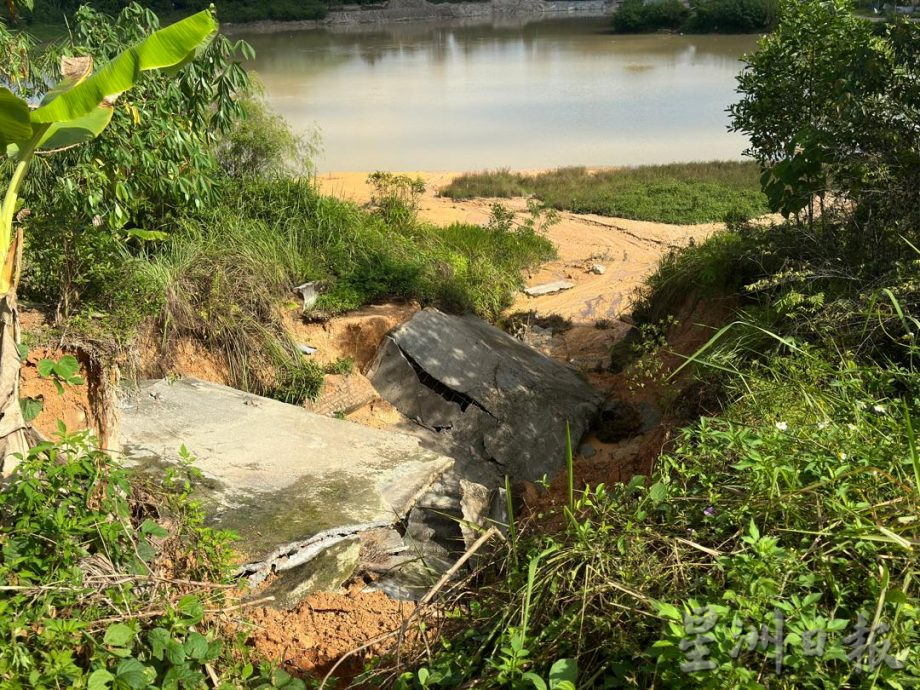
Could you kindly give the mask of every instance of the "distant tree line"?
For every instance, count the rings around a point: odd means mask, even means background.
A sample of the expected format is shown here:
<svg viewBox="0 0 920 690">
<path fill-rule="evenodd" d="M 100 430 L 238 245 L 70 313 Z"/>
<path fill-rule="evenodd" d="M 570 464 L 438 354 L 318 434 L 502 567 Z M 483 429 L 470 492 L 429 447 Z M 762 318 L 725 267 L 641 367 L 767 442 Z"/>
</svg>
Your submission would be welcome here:
<svg viewBox="0 0 920 690">
<path fill-rule="evenodd" d="M 345 4 L 339 0 L 265 0 L 261 3 L 250 0 L 215 0 L 218 16 L 223 22 L 238 23 L 262 20 L 290 21 L 295 20 L 315 20 L 324 18 L 330 9 Z M 97 0 L 87 3 L 82 0 L 34 0 L 33 10 L 22 8 L 19 21 L 27 24 L 38 23 L 62 23 L 73 16 L 80 6 L 86 4 L 107 15 L 115 16 L 130 4 L 130 0 Z M 211 0 L 147 0 L 144 5 L 165 18 L 188 15 L 206 8 L 211 4 Z M 348 0 L 348 4 L 372 4 L 383 0 Z M 4 19 L 9 19 L 8 10 L 4 9 L 0 15 Z"/>
<path fill-rule="evenodd" d="M 614 30 L 619 33 L 644 33 L 662 30 L 684 31 L 698 33 L 750 33 L 772 28 L 776 14 L 776 0 L 690 0 L 689 5 L 677 0 L 622 0 L 612 19 Z"/>
</svg>

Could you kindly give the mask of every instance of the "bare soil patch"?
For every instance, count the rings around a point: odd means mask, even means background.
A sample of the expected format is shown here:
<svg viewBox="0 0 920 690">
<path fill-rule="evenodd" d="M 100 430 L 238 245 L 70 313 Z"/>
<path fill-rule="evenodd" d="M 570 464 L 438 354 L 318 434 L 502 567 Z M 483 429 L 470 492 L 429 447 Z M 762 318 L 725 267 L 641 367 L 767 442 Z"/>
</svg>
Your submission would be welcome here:
<svg viewBox="0 0 920 690">
<path fill-rule="evenodd" d="M 357 584 L 345 593 L 320 593 L 309 596 L 294 611 L 284 612 L 265 607 L 252 612 L 253 632 L 249 640 L 260 657 L 279 662 L 289 672 L 300 677 L 323 678 L 341 656 L 387 633 L 399 629 L 415 608 L 414 603 L 395 600 L 380 592 L 362 592 L 363 585 Z M 389 650 L 394 642 L 391 637 L 349 658 L 336 669 L 335 676 L 340 679 L 339 687 L 344 687 L 363 671 L 366 660 Z"/>
</svg>

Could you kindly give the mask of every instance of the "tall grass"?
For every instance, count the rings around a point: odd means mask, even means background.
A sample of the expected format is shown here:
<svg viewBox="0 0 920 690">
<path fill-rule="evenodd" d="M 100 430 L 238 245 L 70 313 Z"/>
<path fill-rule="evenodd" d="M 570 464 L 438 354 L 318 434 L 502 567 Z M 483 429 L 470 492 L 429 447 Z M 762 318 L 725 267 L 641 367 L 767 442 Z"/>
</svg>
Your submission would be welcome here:
<svg viewBox="0 0 920 690">
<path fill-rule="evenodd" d="M 534 175 L 526 175 L 503 170 L 462 175 L 441 191 L 441 195 L 456 199 L 483 197 L 514 197 L 532 194 L 549 206 L 561 210 L 660 222 L 685 224 L 721 221 L 728 215 L 750 218 L 767 212 L 766 200 L 759 188 L 759 168 L 752 162 L 713 161 L 628 168 L 593 172 L 581 167 L 562 168 Z"/>
<path fill-rule="evenodd" d="M 500 230 L 459 224 L 443 228 L 417 222 L 393 224 L 350 203 L 317 194 L 309 183 L 282 178 L 241 182 L 233 199 L 200 217 L 185 220 L 165 245 L 134 263 L 134 279 L 159 296 L 161 330 L 167 342 L 181 336 L 193 337 L 225 358 L 236 386 L 295 402 L 317 394 L 323 373 L 303 359 L 285 331 L 281 311 L 284 302 L 294 303 L 293 287 L 309 280 L 320 280 L 325 289 L 316 306 L 318 314 L 335 314 L 381 300 L 416 300 L 458 312 L 472 312 L 491 319 L 498 315 L 522 284 L 522 270 L 554 255 L 552 243 L 528 228 Z"/>
</svg>

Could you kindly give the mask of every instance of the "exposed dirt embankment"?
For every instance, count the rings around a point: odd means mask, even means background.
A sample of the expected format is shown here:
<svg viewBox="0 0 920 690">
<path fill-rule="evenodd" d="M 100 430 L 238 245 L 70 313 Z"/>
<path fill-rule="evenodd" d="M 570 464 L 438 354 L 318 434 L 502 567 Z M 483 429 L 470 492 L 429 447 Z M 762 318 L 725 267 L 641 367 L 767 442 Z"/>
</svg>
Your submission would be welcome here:
<svg viewBox="0 0 920 690">
<path fill-rule="evenodd" d="M 107 370 L 92 354 L 78 347 L 72 346 L 63 347 L 42 337 L 46 325 L 44 316 L 38 311 L 22 309 L 20 313 L 22 330 L 37 337 L 35 346 L 30 347 L 20 369 L 20 398 L 40 402 L 41 409 L 32 422 L 37 431 L 47 438 L 53 438 L 58 430 L 58 423 L 62 421 L 68 431 L 91 430 L 100 440 L 103 447 L 107 447 L 113 423 L 114 406 L 112 399 L 115 373 Z M 85 385 L 63 385 L 63 394 L 59 393 L 53 378 L 40 376 L 39 363 L 45 359 L 57 360 L 66 355 L 73 355 L 79 362 L 79 374 Z"/>
</svg>

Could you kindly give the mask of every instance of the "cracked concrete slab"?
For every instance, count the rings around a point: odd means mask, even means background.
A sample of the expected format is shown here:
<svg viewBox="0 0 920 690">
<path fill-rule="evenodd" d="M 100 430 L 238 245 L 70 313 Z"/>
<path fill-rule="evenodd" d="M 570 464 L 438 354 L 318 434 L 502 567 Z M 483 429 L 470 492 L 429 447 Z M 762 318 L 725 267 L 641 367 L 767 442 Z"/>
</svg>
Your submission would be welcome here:
<svg viewBox="0 0 920 690">
<path fill-rule="evenodd" d="M 302 408 L 249 394 L 228 387 L 191 379 L 182 379 L 171 383 L 165 380 L 146 381 L 121 401 L 120 440 L 127 462 L 153 473 L 181 463 L 180 448 L 183 444 L 196 459 L 195 466 L 205 475 L 201 493 L 207 513 L 216 526 L 236 531 L 242 537 L 238 545 L 248 563 L 264 560 L 283 546 L 334 529 L 361 524 L 394 524 L 409 512 L 415 502 L 443 472 L 452 466 L 453 460 L 421 447 L 416 437 L 359 426 L 351 422 L 316 415 Z"/>
<path fill-rule="evenodd" d="M 575 448 L 601 406 L 603 397 L 576 372 L 476 317 L 448 315 L 428 308 L 388 334 L 367 374 L 380 394 L 409 418 L 438 433 L 448 454 L 456 458 L 459 477 L 490 487 L 501 486 L 505 473 L 515 480 L 536 481 L 559 470 L 565 463 L 567 422 Z"/>
</svg>

